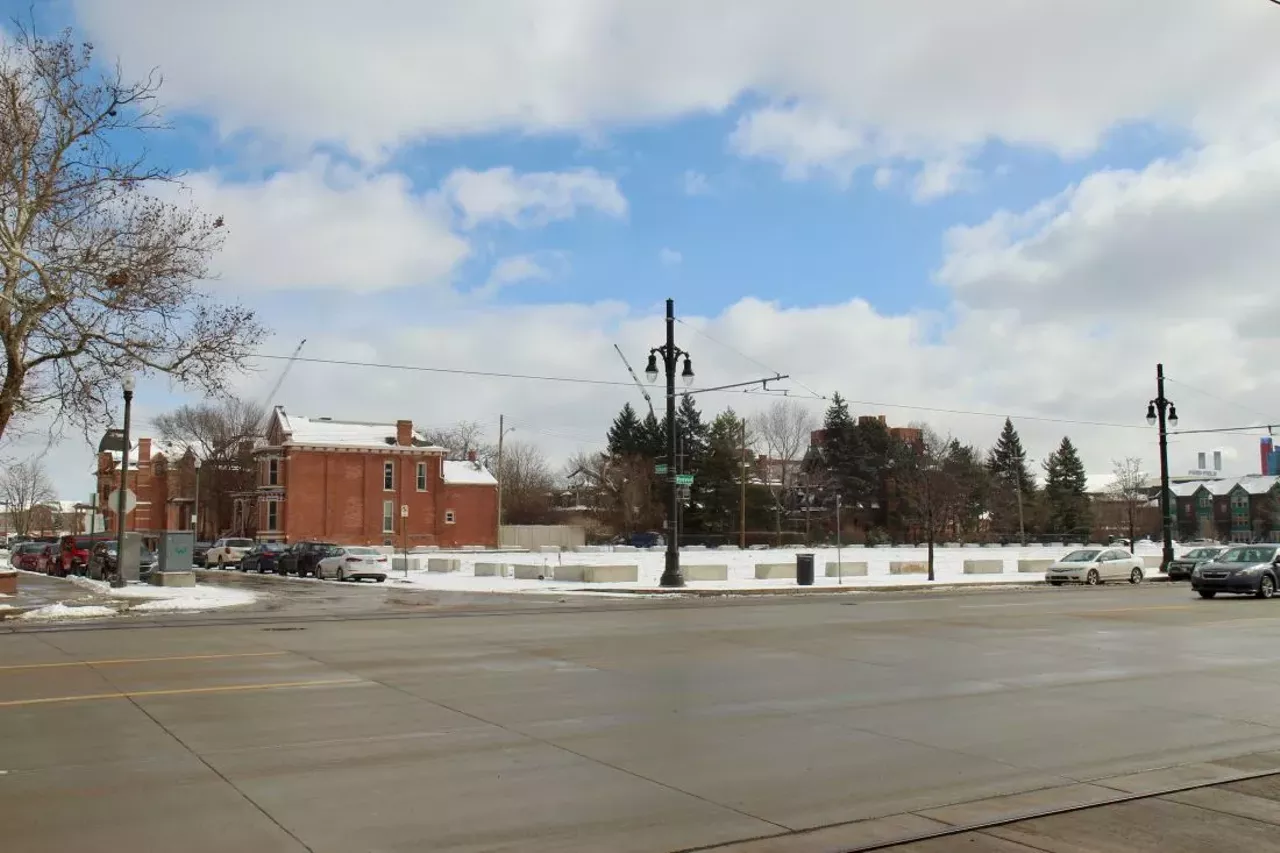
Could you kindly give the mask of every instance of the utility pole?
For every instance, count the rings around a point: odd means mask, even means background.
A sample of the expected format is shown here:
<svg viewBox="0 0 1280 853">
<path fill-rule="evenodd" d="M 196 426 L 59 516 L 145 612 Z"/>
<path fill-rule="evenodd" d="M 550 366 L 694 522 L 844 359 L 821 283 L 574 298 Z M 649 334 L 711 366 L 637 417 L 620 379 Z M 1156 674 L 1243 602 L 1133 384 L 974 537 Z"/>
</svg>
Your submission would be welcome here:
<svg viewBox="0 0 1280 853">
<path fill-rule="evenodd" d="M 683 587 L 685 582 L 680 569 L 678 543 L 678 515 L 679 493 L 676 417 L 676 395 L 675 384 L 678 359 L 684 357 L 684 365 L 680 376 L 686 385 L 691 385 L 694 379 L 689 353 L 676 347 L 674 337 L 674 300 L 669 298 L 666 302 L 664 345 L 651 349 L 645 373 L 650 382 L 655 382 L 659 374 L 658 355 L 662 357 L 666 381 L 666 432 L 668 492 L 667 496 L 666 529 L 667 536 L 664 569 L 659 584 L 664 587 Z"/>
<path fill-rule="evenodd" d="M 1170 511 L 1167 439 L 1169 426 L 1177 427 L 1178 420 L 1175 405 L 1165 397 L 1163 363 L 1158 363 L 1157 368 L 1157 397 L 1149 402 L 1147 420 L 1149 425 L 1158 425 L 1159 459 L 1160 463 L 1161 485 L 1160 506 L 1162 518 L 1162 559 L 1161 572 L 1167 572 L 1169 563 L 1174 557 L 1172 541 L 1172 520 Z"/>
<path fill-rule="evenodd" d="M 503 449 L 505 434 L 505 416 L 500 413 L 499 424 L 499 435 L 497 455 L 497 469 L 496 473 L 497 487 L 497 510 L 495 548 L 501 548 L 502 515 L 503 497 L 503 479 L 502 475 L 503 463 Z"/>
<path fill-rule="evenodd" d="M 746 548 L 747 491 L 747 419 L 743 417 L 741 423 L 741 458 L 740 527 L 739 548 L 745 550 Z"/>
<path fill-rule="evenodd" d="M 1024 516 L 1023 497 L 1021 487 L 1021 463 L 1019 460 L 1019 468 L 1015 475 L 1015 481 L 1019 522 L 1020 544 L 1026 546 L 1025 523 Z"/>
</svg>

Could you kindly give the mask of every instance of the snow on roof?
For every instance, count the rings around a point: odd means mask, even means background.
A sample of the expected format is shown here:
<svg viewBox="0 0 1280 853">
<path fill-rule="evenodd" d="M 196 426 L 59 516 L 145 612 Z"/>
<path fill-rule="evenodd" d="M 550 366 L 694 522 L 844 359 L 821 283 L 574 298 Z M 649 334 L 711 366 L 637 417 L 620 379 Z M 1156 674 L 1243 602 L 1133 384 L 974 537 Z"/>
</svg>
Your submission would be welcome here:
<svg viewBox="0 0 1280 853">
<path fill-rule="evenodd" d="M 1180 497 L 1190 497 L 1203 486 L 1208 484 L 1204 481 L 1189 481 L 1191 482 L 1173 483 L 1170 486 L 1170 492 L 1174 495 Z"/>
<path fill-rule="evenodd" d="M 295 445 L 373 447 L 395 446 L 397 427 L 395 423 L 378 423 L 334 420 L 329 418 L 313 418 L 287 414 L 283 408 L 277 407 L 275 414 L 285 435 L 285 443 Z M 418 449 L 445 451 L 428 443 L 422 433 L 416 430 L 411 433 L 411 440 Z"/>
<path fill-rule="evenodd" d="M 1245 489 L 1250 495 L 1258 495 L 1265 494 L 1271 490 L 1280 479 L 1280 477 L 1273 475 L 1259 475 L 1244 476 L 1238 480 L 1239 485 Z"/>
<path fill-rule="evenodd" d="M 1251 495 L 1260 495 L 1268 493 L 1280 480 L 1280 476 L 1254 474 L 1241 477 L 1212 480 L 1196 480 L 1170 484 L 1170 491 L 1177 497 L 1190 497 L 1203 488 L 1207 489 L 1213 496 L 1226 496 L 1238 487 L 1242 488 Z"/>
<path fill-rule="evenodd" d="M 455 485 L 497 485 L 497 479 L 482 464 L 468 461 L 444 461 L 442 471 L 443 480 L 446 484 Z"/>
</svg>

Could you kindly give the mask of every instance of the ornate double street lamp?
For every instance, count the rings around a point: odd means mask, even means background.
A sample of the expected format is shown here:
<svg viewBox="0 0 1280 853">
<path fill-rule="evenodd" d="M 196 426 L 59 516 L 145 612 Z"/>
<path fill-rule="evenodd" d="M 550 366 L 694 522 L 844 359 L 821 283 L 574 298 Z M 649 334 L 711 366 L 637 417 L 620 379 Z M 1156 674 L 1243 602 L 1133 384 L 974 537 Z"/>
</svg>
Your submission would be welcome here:
<svg viewBox="0 0 1280 853">
<path fill-rule="evenodd" d="M 679 374 L 686 388 L 691 385 L 695 377 L 689 354 L 676 346 L 674 340 L 674 328 L 675 320 L 673 299 L 666 299 L 666 341 L 664 345 L 651 349 L 645 371 L 646 377 L 650 383 L 656 382 L 659 374 L 658 357 L 662 359 L 666 380 L 666 442 L 668 453 L 667 475 L 669 482 L 667 501 L 666 546 L 664 569 L 659 582 L 662 587 L 683 587 L 685 582 L 680 566 L 678 544 L 677 514 L 679 491 L 676 459 L 676 373 L 678 360 L 683 357 L 683 367 Z"/>
<path fill-rule="evenodd" d="M 1149 401 L 1146 418 L 1149 425 L 1158 425 L 1159 455 L 1161 483 L 1160 505 L 1162 518 L 1162 557 L 1161 572 L 1167 572 L 1169 563 L 1174 557 L 1172 541 L 1172 519 L 1170 509 L 1170 492 L 1167 444 L 1168 428 L 1177 428 L 1178 420 L 1175 405 L 1165 397 L 1163 364 L 1157 364 L 1157 397 Z"/>
</svg>

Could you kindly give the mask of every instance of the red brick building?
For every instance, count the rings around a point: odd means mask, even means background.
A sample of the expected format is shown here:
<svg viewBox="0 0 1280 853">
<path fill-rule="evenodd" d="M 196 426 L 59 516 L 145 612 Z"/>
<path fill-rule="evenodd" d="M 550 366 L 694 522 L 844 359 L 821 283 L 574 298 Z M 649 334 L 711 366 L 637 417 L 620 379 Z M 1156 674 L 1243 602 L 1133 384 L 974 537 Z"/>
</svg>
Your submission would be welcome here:
<svg viewBox="0 0 1280 853">
<path fill-rule="evenodd" d="M 154 533 L 166 530 L 190 530 L 195 490 L 195 457 L 188 449 L 154 442 L 151 438 L 141 437 L 130 447 L 128 481 L 128 489 L 137 496 L 136 508 L 125 516 L 126 531 Z M 100 450 L 97 463 L 96 482 L 98 506 L 111 530 L 115 529 L 115 505 L 110 505 L 109 496 L 119 486 L 122 439 L 120 431 L 112 431 L 105 436 L 100 446 Z"/>
<path fill-rule="evenodd" d="M 239 495 L 237 509 L 242 529 L 254 526 L 258 540 L 291 542 L 316 538 L 341 544 L 456 547 L 466 545 L 497 546 L 497 480 L 477 461 L 448 461 L 445 448 L 429 444 L 408 419 L 385 424 L 293 416 L 276 406 L 269 423 L 264 444 L 254 450 L 259 485 L 253 493 Z"/>
</svg>

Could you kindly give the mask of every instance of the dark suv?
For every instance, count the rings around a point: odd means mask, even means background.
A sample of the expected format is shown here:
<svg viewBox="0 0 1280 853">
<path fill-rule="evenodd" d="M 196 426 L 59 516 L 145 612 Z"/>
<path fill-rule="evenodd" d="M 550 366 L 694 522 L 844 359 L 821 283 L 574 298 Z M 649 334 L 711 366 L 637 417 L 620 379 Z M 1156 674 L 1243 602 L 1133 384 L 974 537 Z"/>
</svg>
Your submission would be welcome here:
<svg viewBox="0 0 1280 853">
<path fill-rule="evenodd" d="M 1227 549 L 1219 546 L 1193 548 L 1180 557 L 1170 561 L 1167 567 L 1167 573 L 1170 581 L 1186 580 L 1190 578 L 1194 569 L 1211 562 Z"/>
<path fill-rule="evenodd" d="M 338 546 L 333 543 L 314 541 L 302 541 L 293 544 L 277 557 L 277 573 L 282 575 L 291 574 L 296 574 L 300 576 L 316 575 L 318 562 L 328 555 L 330 551 Z"/>
<path fill-rule="evenodd" d="M 1196 567 L 1191 574 L 1191 586 L 1202 598 L 1214 598 L 1219 592 L 1252 595 L 1261 598 L 1272 598 L 1277 590 L 1277 577 L 1280 572 L 1280 545 L 1252 545 L 1232 547 L 1216 557 L 1212 562 Z"/>
<path fill-rule="evenodd" d="M 255 571 L 260 574 L 267 572 L 281 572 L 280 565 L 280 559 L 287 549 L 283 543 L 265 542 L 256 545 L 243 557 L 239 565 L 240 571 L 245 572 Z"/>
</svg>

